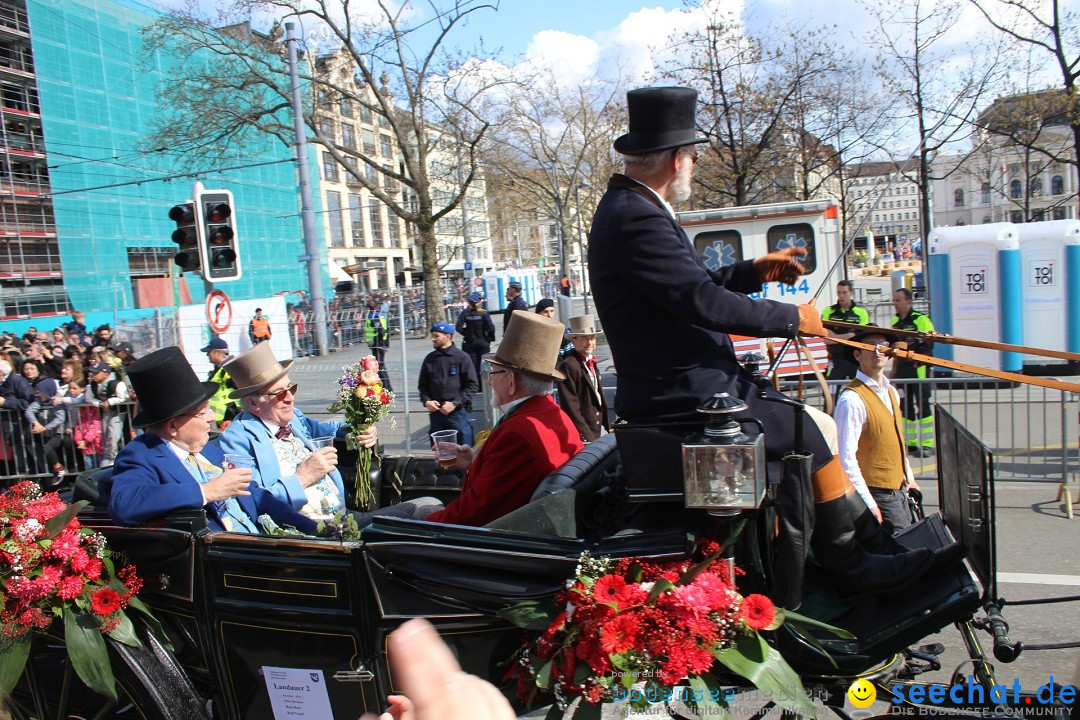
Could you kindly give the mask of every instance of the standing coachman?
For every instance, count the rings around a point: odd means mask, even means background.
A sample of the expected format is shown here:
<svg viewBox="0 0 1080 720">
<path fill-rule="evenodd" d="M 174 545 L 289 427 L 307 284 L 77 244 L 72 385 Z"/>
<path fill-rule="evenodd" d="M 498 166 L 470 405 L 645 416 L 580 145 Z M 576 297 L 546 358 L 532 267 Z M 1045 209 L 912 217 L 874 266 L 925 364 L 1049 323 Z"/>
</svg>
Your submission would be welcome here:
<svg viewBox="0 0 1080 720">
<path fill-rule="evenodd" d="M 761 337 L 825 336 L 819 313 L 812 303 L 798 306 L 748 297 L 769 282 L 792 284 L 804 270 L 798 259 L 806 251 L 790 248 L 709 271 L 677 221 L 671 204 L 689 199 L 696 144 L 708 142 L 695 132 L 696 91 L 690 88 L 662 87 L 633 90 L 627 94 L 630 132 L 616 139 L 614 147 L 624 158 L 625 174 L 614 174 L 597 209 L 590 236 L 589 265 L 597 312 L 604 327 L 618 375 L 616 410 L 620 417 L 636 422 L 696 421 L 695 407 L 716 392 L 726 392 L 745 401 L 766 432 L 770 476 L 780 480 L 782 488 L 797 480 L 781 474 L 780 459 L 795 446 L 795 422 L 791 408 L 761 399 L 755 382 L 738 364 L 728 332 Z M 955 564 L 964 552 L 959 544 L 937 551 L 904 549 L 892 542 L 858 497 L 825 435 L 835 438 L 835 424 L 826 415 L 809 408 L 802 430 L 805 451 L 813 453 L 812 480 L 816 524 L 811 537 L 816 558 L 835 580 L 838 590 L 852 600 L 909 586 L 931 570 Z M 671 340 L 662 354 L 641 351 L 641 328 L 661 329 Z M 785 536 L 798 548 L 811 530 L 792 517 Z"/>
<path fill-rule="evenodd" d="M 573 348 L 560 363 L 559 369 L 566 377 L 558 383 L 559 404 L 578 430 L 583 441 L 590 442 L 597 439 L 604 433 L 610 431 L 607 406 L 595 352 L 598 332 L 595 328 L 592 315 L 570 317 L 568 336 Z"/>
</svg>

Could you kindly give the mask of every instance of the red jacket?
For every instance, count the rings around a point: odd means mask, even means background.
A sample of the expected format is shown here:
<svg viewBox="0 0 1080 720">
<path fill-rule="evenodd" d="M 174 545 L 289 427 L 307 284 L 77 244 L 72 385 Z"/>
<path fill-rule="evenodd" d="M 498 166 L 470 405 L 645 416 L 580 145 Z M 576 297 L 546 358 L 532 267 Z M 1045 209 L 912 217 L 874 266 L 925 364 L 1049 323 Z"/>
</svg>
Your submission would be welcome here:
<svg viewBox="0 0 1080 720">
<path fill-rule="evenodd" d="M 544 477 L 565 463 L 584 447 L 578 431 L 568 417 L 548 395 L 532 397 L 521 404 L 495 428 L 482 446 L 466 475 L 461 496 L 427 518 L 431 521 L 474 526 L 482 526 L 528 503 L 534 491 Z"/>
</svg>

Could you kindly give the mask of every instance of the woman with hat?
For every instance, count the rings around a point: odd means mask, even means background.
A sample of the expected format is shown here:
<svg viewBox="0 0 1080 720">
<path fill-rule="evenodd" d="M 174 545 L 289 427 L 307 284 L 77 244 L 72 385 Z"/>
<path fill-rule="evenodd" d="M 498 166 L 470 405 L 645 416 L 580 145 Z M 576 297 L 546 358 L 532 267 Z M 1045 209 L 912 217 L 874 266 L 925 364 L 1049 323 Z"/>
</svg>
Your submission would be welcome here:
<svg viewBox="0 0 1080 720">
<path fill-rule="evenodd" d="M 135 361 L 128 369 L 128 377 L 140 399 L 140 411 L 132 421 L 133 426 L 146 430 L 126 445 L 117 457 L 110 480 L 109 513 L 121 525 L 135 525 L 177 510 L 205 509 L 210 527 L 216 530 L 252 533 L 262 532 L 258 519 L 265 514 L 278 524 L 292 526 L 305 533 L 314 534 L 317 525 L 251 482 L 251 470 L 244 468 L 223 469 L 224 454 L 216 444 L 208 444 L 210 430 L 215 422 L 208 402 L 217 390 L 217 384 L 200 381 L 179 348 L 174 346 L 155 351 Z"/>
<path fill-rule="evenodd" d="M 482 526 L 528 503 L 536 487 L 547 474 L 561 466 L 583 448 L 577 429 L 551 397 L 552 382 L 564 380 L 564 374 L 555 368 L 564 329 L 561 323 L 527 311 L 517 311 L 496 353 L 483 356 L 492 366 L 489 379 L 493 394 L 492 404 L 504 414 L 474 457 L 472 447 L 458 446 L 458 467 L 466 470 L 462 494 L 444 508 L 428 516 L 427 520 L 465 525 Z"/>
<path fill-rule="evenodd" d="M 462 338 L 462 350 L 472 358 L 476 372 L 477 378 L 481 377 L 481 368 L 482 356 L 490 350 L 490 345 L 495 339 L 495 327 L 488 312 L 483 309 L 484 297 L 480 292 L 473 292 L 467 298 L 468 305 L 460 314 L 455 325 L 455 329 Z"/>
<path fill-rule="evenodd" d="M 592 315 L 570 317 L 567 335 L 574 349 L 560 362 L 559 369 L 566 376 L 558 385 L 559 404 L 578 430 L 584 442 L 591 442 L 610 430 L 607 406 L 595 355 L 597 330 Z"/>
</svg>

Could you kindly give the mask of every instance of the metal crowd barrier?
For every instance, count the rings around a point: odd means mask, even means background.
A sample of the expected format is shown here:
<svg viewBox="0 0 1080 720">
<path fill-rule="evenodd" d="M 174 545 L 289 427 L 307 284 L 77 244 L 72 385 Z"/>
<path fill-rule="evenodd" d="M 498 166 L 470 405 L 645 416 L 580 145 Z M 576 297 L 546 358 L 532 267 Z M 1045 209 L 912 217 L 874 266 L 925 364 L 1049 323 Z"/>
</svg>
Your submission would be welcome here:
<svg viewBox="0 0 1080 720">
<path fill-rule="evenodd" d="M 996 479 L 1064 483 L 1080 472 L 1080 444 L 1076 408 L 1080 395 L 1029 385 L 1022 385 L 971 377 L 939 377 L 927 379 L 903 379 L 891 380 L 901 395 L 920 386 L 930 388 L 930 402 L 945 408 L 995 453 L 995 475 Z M 921 458 L 908 456 L 916 477 L 937 477 L 936 456 Z M 820 388 L 815 381 L 802 384 L 809 402 L 820 409 L 822 405 Z M 785 392 L 795 392 L 798 383 L 786 382 L 780 386 Z M 829 382 L 834 394 L 849 381 Z M 916 434 L 920 445 L 931 439 Z"/>
<path fill-rule="evenodd" d="M 0 487 L 25 479 L 37 480 L 48 486 L 56 479 L 61 480 L 71 478 L 83 470 L 110 464 L 118 451 L 136 435 L 130 421 L 136 410 L 133 402 L 104 408 L 88 405 L 64 405 L 69 417 L 61 432 L 34 434 L 23 410 L 0 409 Z M 75 439 L 77 429 L 80 437 L 100 437 L 99 452 L 86 452 L 77 448 Z M 46 449 L 53 449 L 63 470 L 58 479 L 46 458 Z"/>
</svg>

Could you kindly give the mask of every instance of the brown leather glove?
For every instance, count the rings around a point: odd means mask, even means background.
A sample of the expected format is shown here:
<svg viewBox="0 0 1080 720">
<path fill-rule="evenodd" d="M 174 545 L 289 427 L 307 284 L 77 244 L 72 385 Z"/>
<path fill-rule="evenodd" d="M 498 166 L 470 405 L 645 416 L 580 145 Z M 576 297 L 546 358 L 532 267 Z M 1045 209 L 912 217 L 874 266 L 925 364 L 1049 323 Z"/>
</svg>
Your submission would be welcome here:
<svg viewBox="0 0 1080 720">
<path fill-rule="evenodd" d="M 824 337 L 829 334 L 823 325 L 820 312 L 816 309 L 816 300 L 812 300 L 808 303 L 797 306 L 800 320 L 799 325 L 799 334 L 811 336 Z"/>
<path fill-rule="evenodd" d="M 789 285 L 794 284 L 805 271 L 805 267 L 796 259 L 805 256 L 807 251 L 803 248 L 789 247 L 768 254 L 758 258 L 753 261 L 760 280 L 764 282 L 778 281 Z"/>
</svg>

